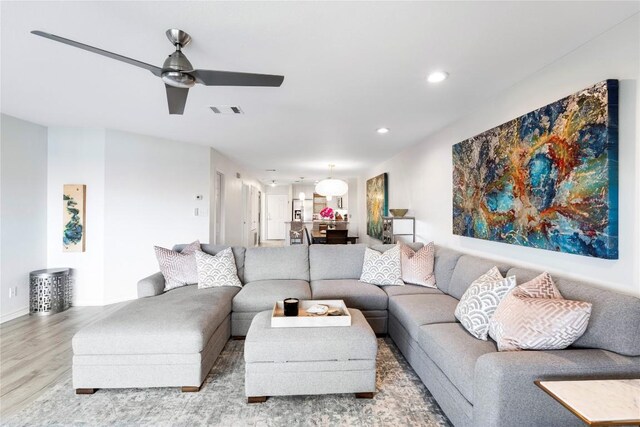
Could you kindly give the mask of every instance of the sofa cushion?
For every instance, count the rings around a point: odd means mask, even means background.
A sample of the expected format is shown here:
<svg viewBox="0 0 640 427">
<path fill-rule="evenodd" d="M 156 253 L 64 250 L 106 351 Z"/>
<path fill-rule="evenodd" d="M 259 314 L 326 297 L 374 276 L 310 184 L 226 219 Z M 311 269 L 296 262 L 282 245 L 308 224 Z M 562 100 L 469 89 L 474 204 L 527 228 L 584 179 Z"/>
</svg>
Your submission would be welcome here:
<svg viewBox="0 0 640 427">
<path fill-rule="evenodd" d="M 427 324 L 448 323 L 455 323 L 456 319 L 454 314 L 458 301 L 454 298 L 448 295 L 442 294 L 419 294 L 415 295 L 404 295 L 391 297 L 389 300 L 389 313 L 393 315 L 404 327 L 414 341 L 418 340 L 419 327 Z"/>
<path fill-rule="evenodd" d="M 450 281 L 457 262 L 462 253 L 451 249 L 436 245 L 435 249 L 434 264 L 434 273 L 436 280 L 436 287 L 445 293 L 448 293 Z"/>
<path fill-rule="evenodd" d="M 420 285 L 432 288 L 436 288 L 434 271 L 433 273 L 435 247 L 434 243 L 431 242 L 416 251 L 404 243 L 401 247 L 402 280 L 407 284 L 413 284 Z"/>
<path fill-rule="evenodd" d="M 294 245 L 283 247 L 262 247 L 250 248 L 246 250 L 245 259 L 245 279 L 247 283 L 250 282 L 266 280 L 296 280 L 309 281 L 309 259 L 308 246 L 304 245 Z"/>
<path fill-rule="evenodd" d="M 457 262 L 451 278 L 447 293 L 455 298 L 460 299 L 471 284 L 479 277 L 495 266 L 497 266 L 503 277 L 511 266 L 491 260 L 470 255 L 462 255 Z"/>
<path fill-rule="evenodd" d="M 440 290 L 419 285 L 406 284 L 405 286 L 382 286 L 381 288 L 386 292 L 389 297 L 401 295 L 429 294 L 444 294 Z"/>
<path fill-rule="evenodd" d="M 583 335 L 573 343 L 571 347 L 582 348 L 598 348 L 629 356 L 640 356 L 640 341 L 638 337 L 640 333 L 640 299 L 635 297 L 608 290 L 597 288 L 587 283 L 578 280 L 565 278 L 552 274 L 551 276 L 563 297 L 567 299 L 587 302 L 592 304 L 591 314 L 587 328 Z M 518 268 L 511 268 L 507 274 L 515 275 L 519 284 L 527 282 L 539 275 L 540 271 Z"/>
<path fill-rule="evenodd" d="M 480 356 L 497 351 L 495 342 L 478 340 L 468 333 L 460 323 L 446 323 L 421 326 L 419 332 L 418 344 L 427 355 L 440 369 L 467 400 L 473 404 L 474 376 L 476 361 Z"/>
<path fill-rule="evenodd" d="M 244 282 L 244 271 L 245 251 L 246 251 L 244 247 L 231 247 L 233 252 L 236 266 L 237 272 L 238 277 L 243 284 Z M 223 250 L 230 247 L 226 245 L 221 245 L 201 244 L 201 251 L 211 255 L 216 255 Z M 181 252 L 187 245 L 183 244 L 178 244 L 173 247 L 173 250 Z"/>
<path fill-rule="evenodd" d="M 234 312 L 256 312 L 273 309 L 275 302 L 283 300 L 286 298 L 311 299 L 311 290 L 308 282 L 301 280 L 263 280 L 246 283 L 242 289 L 233 299 L 233 303 L 232 307 Z"/>
<path fill-rule="evenodd" d="M 361 275 L 366 245 L 362 244 L 356 244 L 354 245 L 310 245 L 309 250 L 310 274 L 311 281 L 320 280 L 345 279 L 359 279 Z"/>
<path fill-rule="evenodd" d="M 348 308 L 355 308 L 361 310 L 387 310 L 388 296 L 380 287 L 353 279 L 344 279 L 342 280 L 317 280 L 311 282 L 311 290 L 313 299 L 343 299 Z"/>
<path fill-rule="evenodd" d="M 78 355 L 141 354 L 189 354 L 201 352 L 214 332 L 231 311 L 231 301 L 241 288 L 234 287 L 220 287 L 204 289 L 198 289 L 196 285 L 189 285 L 172 290 L 157 296 L 135 300 L 110 315 L 91 324 L 80 330 L 72 339 L 74 354 Z"/>
</svg>

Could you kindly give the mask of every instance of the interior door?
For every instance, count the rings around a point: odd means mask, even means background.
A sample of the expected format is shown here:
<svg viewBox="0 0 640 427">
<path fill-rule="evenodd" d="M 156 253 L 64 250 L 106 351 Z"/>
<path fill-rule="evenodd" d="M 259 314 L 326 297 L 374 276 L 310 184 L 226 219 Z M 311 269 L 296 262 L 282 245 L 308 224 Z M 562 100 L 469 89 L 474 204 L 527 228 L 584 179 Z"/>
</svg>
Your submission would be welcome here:
<svg viewBox="0 0 640 427">
<path fill-rule="evenodd" d="M 285 240 L 285 225 L 288 200 L 288 195 L 266 195 L 267 203 L 267 240 Z"/>
</svg>

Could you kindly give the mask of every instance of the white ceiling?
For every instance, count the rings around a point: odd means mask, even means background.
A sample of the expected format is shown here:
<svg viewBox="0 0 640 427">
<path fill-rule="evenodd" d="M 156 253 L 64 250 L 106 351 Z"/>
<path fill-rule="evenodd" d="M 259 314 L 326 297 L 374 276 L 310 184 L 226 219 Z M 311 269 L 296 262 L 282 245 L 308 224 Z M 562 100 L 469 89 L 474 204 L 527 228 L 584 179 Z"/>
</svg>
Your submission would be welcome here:
<svg viewBox="0 0 640 427">
<path fill-rule="evenodd" d="M 640 10 L 639 2 L 162 2 L 1 2 L 1 112 L 42 124 L 112 128 L 212 146 L 250 168 L 265 182 L 325 177 L 328 163 L 336 164 L 336 176 L 354 176 L 361 170 L 387 158 L 482 105 L 488 99 Z M 194 40 L 184 51 L 196 68 L 285 74 L 282 88 L 194 87 L 190 92 L 184 116 L 168 116 L 163 82 L 145 70 L 29 34 L 36 28 L 160 66 L 172 49 L 163 32 L 170 27 L 184 29 Z M 215 116 L 208 105 L 239 105 L 246 113 L 242 116 Z M 425 83 L 426 74 L 434 69 L 448 70 L 450 78 L 439 86 Z M 388 135 L 379 135 L 374 131 L 382 125 L 392 129 Z M 264 172 L 274 167 L 276 173 Z"/>
</svg>

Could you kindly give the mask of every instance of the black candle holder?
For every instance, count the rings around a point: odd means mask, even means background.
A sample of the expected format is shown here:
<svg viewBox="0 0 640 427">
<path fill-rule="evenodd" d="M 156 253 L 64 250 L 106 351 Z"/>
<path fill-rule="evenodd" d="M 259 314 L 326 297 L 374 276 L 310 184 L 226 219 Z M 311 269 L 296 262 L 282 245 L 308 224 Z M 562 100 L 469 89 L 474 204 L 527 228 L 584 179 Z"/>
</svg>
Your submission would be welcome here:
<svg viewBox="0 0 640 427">
<path fill-rule="evenodd" d="M 283 303 L 284 307 L 284 315 L 288 317 L 293 317 L 298 316 L 299 310 L 299 300 L 296 298 L 286 298 Z"/>
</svg>

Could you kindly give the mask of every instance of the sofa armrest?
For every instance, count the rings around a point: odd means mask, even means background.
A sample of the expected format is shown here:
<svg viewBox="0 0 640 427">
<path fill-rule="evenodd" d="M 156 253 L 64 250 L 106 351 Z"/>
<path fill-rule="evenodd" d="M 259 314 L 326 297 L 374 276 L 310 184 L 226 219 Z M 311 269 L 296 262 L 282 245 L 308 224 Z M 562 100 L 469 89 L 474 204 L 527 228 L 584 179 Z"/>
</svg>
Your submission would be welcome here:
<svg viewBox="0 0 640 427">
<path fill-rule="evenodd" d="M 640 376 L 640 357 L 629 357 L 598 349 L 573 349 L 553 351 L 521 351 L 489 353 L 482 356 L 476 361 L 474 384 L 474 424 L 485 426 L 525 426 L 544 425 L 583 426 L 581 421 L 534 384 L 535 380 L 595 378 L 627 378 Z"/>
<path fill-rule="evenodd" d="M 164 290 L 165 284 L 165 279 L 161 272 L 158 272 L 140 280 L 137 285 L 138 294 L 138 298 L 142 298 L 154 296 L 162 294 Z"/>
</svg>

